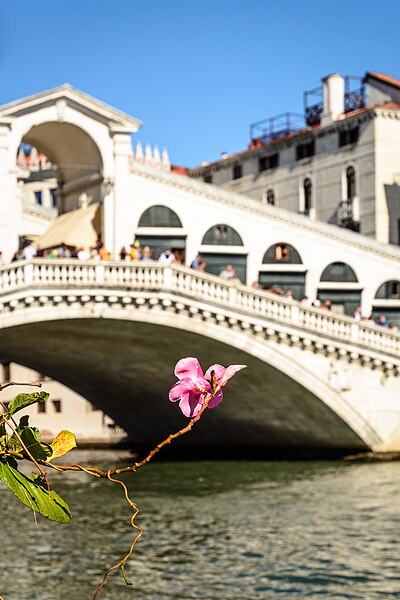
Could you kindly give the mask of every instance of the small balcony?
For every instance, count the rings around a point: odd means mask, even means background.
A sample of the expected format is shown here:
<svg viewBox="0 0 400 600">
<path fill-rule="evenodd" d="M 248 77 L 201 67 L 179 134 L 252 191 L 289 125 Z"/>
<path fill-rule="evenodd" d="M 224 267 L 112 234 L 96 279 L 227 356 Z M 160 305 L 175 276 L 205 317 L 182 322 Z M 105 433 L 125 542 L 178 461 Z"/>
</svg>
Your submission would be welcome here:
<svg viewBox="0 0 400 600">
<path fill-rule="evenodd" d="M 250 124 L 250 149 L 260 147 L 272 141 L 283 138 L 298 132 L 306 127 L 304 116 L 302 114 L 290 112 L 286 112 L 254 123 Z"/>
<path fill-rule="evenodd" d="M 349 229 L 358 232 L 360 231 L 359 199 L 358 197 L 348 198 L 349 199 L 342 200 L 338 203 L 337 214 L 337 223 L 340 227 Z"/>
</svg>

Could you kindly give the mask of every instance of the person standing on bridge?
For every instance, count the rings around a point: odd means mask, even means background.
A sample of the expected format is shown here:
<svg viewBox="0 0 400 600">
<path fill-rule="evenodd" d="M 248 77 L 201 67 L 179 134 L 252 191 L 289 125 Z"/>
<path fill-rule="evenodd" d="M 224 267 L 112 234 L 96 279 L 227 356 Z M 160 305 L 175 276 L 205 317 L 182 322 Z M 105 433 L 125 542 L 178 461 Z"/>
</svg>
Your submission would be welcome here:
<svg viewBox="0 0 400 600">
<path fill-rule="evenodd" d="M 219 274 L 219 278 L 220 277 L 225 280 L 230 281 L 236 279 L 236 274 L 232 264 L 228 264 Z"/>
</svg>

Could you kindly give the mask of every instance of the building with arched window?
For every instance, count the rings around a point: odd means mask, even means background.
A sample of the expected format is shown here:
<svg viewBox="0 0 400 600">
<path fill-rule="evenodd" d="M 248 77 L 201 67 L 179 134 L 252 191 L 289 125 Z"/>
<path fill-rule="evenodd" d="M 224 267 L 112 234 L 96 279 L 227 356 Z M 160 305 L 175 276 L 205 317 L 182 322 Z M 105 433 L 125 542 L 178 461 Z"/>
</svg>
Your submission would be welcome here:
<svg viewBox="0 0 400 600">
<path fill-rule="evenodd" d="M 321 275 L 318 290 L 318 297 L 323 302 L 327 300 L 331 301 L 331 311 L 341 314 L 354 315 L 356 308 L 361 307 L 361 296 L 362 288 L 359 283 L 355 272 L 352 267 L 343 262 L 333 262 L 325 267 Z"/>
<path fill-rule="evenodd" d="M 276 202 L 274 190 L 270 188 L 266 190 L 266 200 L 267 204 L 271 205 L 275 205 Z"/>
<path fill-rule="evenodd" d="M 206 262 L 205 271 L 213 274 L 218 275 L 230 264 L 233 266 L 236 277 L 240 282 L 246 282 L 247 278 L 246 263 L 247 256 L 243 251 L 243 242 L 239 233 L 232 227 L 226 224 L 217 224 L 208 229 L 204 235 L 201 242 L 200 252 L 203 259 Z"/>
<path fill-rule="evenodd" d="M 152 257 L 157 260 L 164 251 L 169 250 L 185 260 L 186 235 L 183 231 L 181 220 L 175 211 L 164 205 L 153 205 L 145 210 L 140 217 L 139 221 L 132 238 L 138 240 L 142 248 L 147 246 L 150 248 Z"/>
<path fill-rule="evenodd" d="M 349 115 L 330 122 L 324 117 L 319 128 L 309 128 L 306 133 L 287 134 L 284 151 L 292 151 L 295 165 L 278 156 L 283 140 L 279 138 L 254 150 L 260 168 L 257 177 L 247 171 L 247 163 L 236 173 L 238 186 L 249 179 L 262 185 L 261 201 L 190 177 L 184 169 L 171 168 L 165 155 L 147 148 L 144 153 L 139 143 L 133 151 L 131 135 L 140 128 L 140 122 L 69 86 L 64 86 L 0 107 L 0 132 L 4 141 L 2 169 L 0 176 L 0 235 L 4 262 L 9 261 L 18 246 L 19 237 L 27 233 L 28 214 L 24 194 L 27 157 L 24 148 L 30 147 L 29 160 L 37 164 L 38 174 L 52 164 L 57 208 L 51 206 L 52 196 L 32 192 L 30 210 L 43 213 L 48 210 L 61 213 L 53 224 L 60 236 L 57 243 L 62 243 L 67 221 L 75 232 L 90 226 L 90 236 L 72 245 L 89 247 L 104 242 L 107 257 L 118 260 L 121 250 L 136 242 L 150 248 L 154 260 L 165 250 L 173 250 L 188 267 L 200 252 L 207 272 L 217 275 L 231 263 L 241 283 L 292 292 L 295 298 L 320 296 L 331 300 L 334 310 L 349 313 L 361 303 L 363 313 L 400 307 L 394 282 L 398 280 L 400 254 L 398 249 L 318 221 L 318 211 L 324 209 L 327 221 L 337 216 L 337 207 L 317 205 L 326 192 L 322 178 L 323 169 L 317 172 L 314 166 L 323 138 L 327 144 L 331 133 L 336 131 L 340 148 L 347 148 L 342 156 L 338 150 L 331 171 L 325 173 L 332 185 L 339 173 L 337 194 L 341 202 L 358 198 L 363 190 L 362 168 L 352 155 L 359 138 L 344 126 L 351 122 Z M 290 178 L 292 187 L 285 190 L 277 180 L 271 180 L 279 173 Z M 29 180 L 41 179 L 29 164 Z M 303 198 L 302 212 L 309 212 L 309 219 L 299 214 L 299 197 Z M 324 160 L 326 169 L 331 157 L 328 143 Z M 386 281 L 390 283 L 376 297 L 377 291 Z M 55 217 L 51 215 L 42 228 L 47 228 Z M 237 155 L 235 164 L 242 161 L 242 155 Z M 278 198 L 280 207 L 270 204 Z"/>
<path fill-rule="evenodd" d="M 364 77 L 342 76 L 336 73 L 324 78 L 320 87 L 304 93 L 305 110 L 303 115 L 288 112 L 251 124 L 248 149 L 224 156 L 223 160 L 205 163 L 188 171 L 191 177 L 201 179 L 235 192 L 265 202 L 265 190 L 271 188 L 279 199 L 279 206 L 288 210 L 301 213 L 310 218 L 347 228 L 386 243 L 400 245 L 400 80 L 381 73 L 367 72 Z"/>
<path fill-rule="evenodd" d="M 377 320 L 383 315 L 385 315 L 387 320 L 392 323 L 396 324 L 400 327 L 400 280 L 389 280 L 381 284 L 376 292 L 373 304 L 373 315 Z"/>
<path fill-rule="evenodd" d="M 309 216 L 313 205 L 313 199 L 312 182 L 308 176 L 303 182 L 303 202 L 300 210 L 304 215 Z"/>
<path fill-rule="evenodd" d="M 269 247 L 263 256 L 262 265 L 259 271 L 258 281 L 262 288 L 285 292 L 291 290 L 292 294 L 295 299 L 301 300 L 305 294 L 306 270 L 302 262 L 299 252 L 290 244 L 283 242 L 279 242 Z"/>
</svg>

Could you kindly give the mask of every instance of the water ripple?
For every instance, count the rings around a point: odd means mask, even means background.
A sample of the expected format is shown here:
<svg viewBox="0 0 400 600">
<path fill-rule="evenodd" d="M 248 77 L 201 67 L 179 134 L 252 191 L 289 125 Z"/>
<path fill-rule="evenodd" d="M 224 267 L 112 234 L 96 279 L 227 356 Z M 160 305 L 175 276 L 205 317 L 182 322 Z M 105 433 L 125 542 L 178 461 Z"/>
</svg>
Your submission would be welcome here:
<svg viewBox="0 0 400 600">
<path fill-rule="evenodd" d="M 132 496 L 141 508 L 140 523 L 145 533 L 126 572 L 135 582 L 134 588 L 126 587 L 117 576 L 112 577 L 102 594 L 102 600 L 141 600 L 200 599 L 209 600 L 342 599 L 380 600 L 400 597 L 399 542 L 397 532 L 400 524 L 399 501 L 400 463 L 348 464 L 339 462 L 275 463 L 261 462 L 197 463 L 155 463 L 127 479 Z M 59 598 L 90 600 L 105 568 L 121 557 L 129 546 L 132 536 L 128 525 L 130 514 L 118 490 L 104 482 L 82 480 L 82 476 L 54 474 L 54 487 L 70 502 L 74 515 L 72 523 L 63 527 L 40 518 L 37 527 L 30 513 L 13 498 L 4 486 L 0 486 L 0 508 L 2 516 L 2 562 L 7 565 L 8 578 L 0 583 L 0 593 L 8 600 L 55 600 Z M 94 456 L 79 454 L 79 461 L 90 463 L 104 459 L 107 465 L 113 455 L 104 454 Z"/>
</svg>

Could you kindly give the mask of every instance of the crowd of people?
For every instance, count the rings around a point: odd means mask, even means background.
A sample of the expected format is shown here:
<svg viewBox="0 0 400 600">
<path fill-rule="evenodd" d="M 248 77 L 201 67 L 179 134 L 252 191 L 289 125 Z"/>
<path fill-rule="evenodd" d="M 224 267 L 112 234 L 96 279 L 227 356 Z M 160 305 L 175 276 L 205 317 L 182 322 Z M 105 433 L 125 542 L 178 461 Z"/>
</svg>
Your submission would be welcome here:
<svg viewBox="0 0 400 600">
<path fill-rule="evenodd" d="M 76 258 L 80 260 L 111 260 L 111 255 L 100 238 L 98 238 L 94 247 L 75 247 L 64 244 L 43 250 L 36 249 L 33 244 L 26 245 L 23 249 L 16 251 L 12 258 L 12 262 L 40 257 L 51 259 L 68 258 Z M 166 249 L 156 258 L 148 244 L 142 247 L 139 240 L 135 240 L 129 247 L 122 246 L 119 253 L 119 259 L 126 261 L 144 261 L 157 260 L 161 263 L 185 266 L 185 251 L 181 249 Z M 389 321 L 384 314 L 376 318 L 373 314 L 363 316 L 361 307 L 356 307 L 353 316 L 355 320 L 377 325 L 397 331 L 399 330 L 397 325 Z M 332 303 L 330 299 L 321 300 L 317 297 L 313 299 L 305 295 L 298 301 L 301 305 L 313 307 L 328 311 L 332 311 Z M 289 301 L 296 300 L 291 289 L 284 289 L 277 287 L 269 287 L 263 288 L 258 281 L 254 281 L 251 286 L 255 289 L 260 289 L 278 295 Z M 241 283 L 232 264 L 227 264 L 218 274 L 223 280 L 235 283 Z M 207 264 L 199 252 L 189 265 L 189 267 L 198 271 L 205 271 Z M 4 264 L 3 255 L 0 250 L 0 266 Z"/>
<path fill-rule="evenodd" d="M 33 244 L 28 245 L 21 249 L 15 252 L 12 258 L 12 262 L 23 260 L 30 260 L 34 258 L 61 259 L 75 258 L 83 261 L 90 260 L 108 260 L 112 259 L 112 255 L 99 237 L 94 247 L 77 247 L 68 245 L 64 243 L 54 247 L 45 249 L 36 249 Z M 139 241 L 135 240 L 129 247 L 122 246 L 118 254 L 119 260 L 134 261 L 146 261 L 154 259 L 153 253 L 151 249 L 148 245 L 142 247 Z M 185 259 L 184 250 L 171 250 L 164 250 L 158 258 L 160 262 L 167 263 L 185 265 Z M 0 265 L 4 263 L 1 251 L 0 253 Z"/>
<path fill-rule="evenodd" d="M 380 315 L 378 318 L 371 314 L 367 315 L 362 315 L 362 309 L 359 305 L 352 315 L 356 321 L 360 321 L 388 328 L 397 331 L 399 330 L 398 326 L 394 323 L 389 321 L 385 315 Z M 301 305 L 313 307 L 328 311 L 332 311 L 332 301 L 329 299 L 322 300 L 318 297 L 312 299 L 305 295 L 298 301 Z M 290 301 L 295 300 L 291 289 L 285 290 L 281 288 L 271 287 L 273 288 L 262 288 L 266 291 L 280 296 Z M 252 285 L 253 288 L 260 289 L 260 285 L 258 281 L 254 281 Z"/>
</svg>

